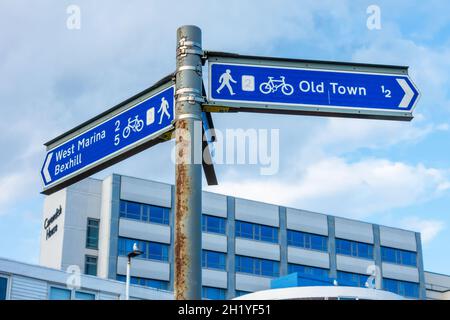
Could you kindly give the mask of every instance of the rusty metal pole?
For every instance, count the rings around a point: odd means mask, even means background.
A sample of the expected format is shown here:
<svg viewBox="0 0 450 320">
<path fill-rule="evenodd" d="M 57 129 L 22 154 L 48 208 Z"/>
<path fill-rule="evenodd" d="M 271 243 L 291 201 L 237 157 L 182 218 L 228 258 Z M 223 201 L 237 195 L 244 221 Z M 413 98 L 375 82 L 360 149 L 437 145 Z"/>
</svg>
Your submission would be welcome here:
<svg viewBox="0 0 450 320">
<path fill-rule="evenodd" d="M 183 26 L 177 29 L 177 59 L 175 116 L 175 153 L 176 166 L 175 177 L 175 202 L 174 277 L 174 292 L 176 300 L 201 300 L 201 215 L 202 169 L 201 154 L 202 138 L 201 123 L 202 83 L 202 57 L 201 30 L 195 26 Z"/>
</svg>

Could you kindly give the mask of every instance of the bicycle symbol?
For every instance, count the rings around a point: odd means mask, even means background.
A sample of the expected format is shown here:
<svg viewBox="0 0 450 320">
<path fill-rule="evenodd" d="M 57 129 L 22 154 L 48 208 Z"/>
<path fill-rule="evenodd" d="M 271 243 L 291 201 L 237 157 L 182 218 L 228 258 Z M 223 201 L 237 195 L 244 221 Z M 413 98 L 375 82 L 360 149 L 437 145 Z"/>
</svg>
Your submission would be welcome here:
<svg viewBox="0 0 450 320">
<path fill-rule="evenodd" d="M 274 77 L 268 77 L 268 81 L 266 82 L 261 83 L 259 90 L 264 94 L 275 93 L 281 86 L 281 90 L 284 95 L 291 95 L 294 91 L 294 90 L 293 86 L 285 82 L 285 77 L 281 75 L 279 80 L 274 80 Z"/>
<path fill-rule="evenodd" d="M 143 129 L 144 125 L 144 121 L 140 119 L 138 115 L 137 114 L 133 120 L 130 116 L 130 118 L 128 118 L 128 124 L 124 129 L 122 134 L 124 139 L 128 138 L 132 130 L 134 132 L 139 132 Z"/>
</svg>

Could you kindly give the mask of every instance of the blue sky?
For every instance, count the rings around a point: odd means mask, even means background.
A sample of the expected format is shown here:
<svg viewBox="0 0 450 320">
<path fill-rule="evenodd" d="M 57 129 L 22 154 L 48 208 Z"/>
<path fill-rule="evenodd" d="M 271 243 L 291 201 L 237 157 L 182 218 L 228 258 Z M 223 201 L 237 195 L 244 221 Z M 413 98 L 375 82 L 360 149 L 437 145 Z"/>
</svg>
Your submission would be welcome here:
<svg viewBox="0 0 450 320">
<path fill-rule="evenodd" d="M 220 185 L 208 190 L 420 231 L 424 241 L 424 262 L 427 270 L 450 274 L 450 216 L 448 210 L 450 202 L 450 19 L 446 13 L 450 11 L 450 4 L 446 1 L 199 1 L 181 2 L 132 1 L 46 1 L 3 0 L 0 5 L 0 105 L 3 120 L 0 124 L 0 146 L 2 151 L 0 169 L 0 256 L 37 263 L 43 200 L 39 172 L 45 153 L 44 142 L 148 87 L 175 68 L 175 29 L 182 24 L 195 24 L 202 28 L 204 49 L 268 56 L 408 65 L 412 76 L 422 95 L 415 111 L 415 119 L 409 123 L 347 119 L 242 114 L 214 114 L 217 128 L 280 128 L 280 171 L 274 176 L 260 176 L 258 167 L 249 165 L 216 166 Z M 172 142 L 153 148 L 97 174 L 101 178 L 114 172 L 174 183 L 174 166 L 168 166 Z M 381 30 L 369 30 L 366 26 L 367 6 L 377 4 L 381 10 Z M 68 30 L 66 9 L 72 3 L 81 8 L 81 30 Z"/>
</svg>

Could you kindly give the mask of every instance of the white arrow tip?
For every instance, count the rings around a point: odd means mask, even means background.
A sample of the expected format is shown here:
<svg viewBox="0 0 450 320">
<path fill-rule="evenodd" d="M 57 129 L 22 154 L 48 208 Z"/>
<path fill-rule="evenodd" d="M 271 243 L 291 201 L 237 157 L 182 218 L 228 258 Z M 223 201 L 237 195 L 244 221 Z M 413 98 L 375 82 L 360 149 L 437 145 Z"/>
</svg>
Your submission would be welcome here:
<svg viewBox="0 0 450 320">
<path fill-rule="evenodd" d="M 43 169 L 43 173 L 45 181 L 46 184 L 50 183 L 52 179 L 48 169 L 53 155 L 53 153 L 49 153 L 46 158 Z"/>
<path fill-rule="evenodd" d="M 414 96 L 414 93 L 410 86 L 406 81 L 406 80 L 401 78 L 397 78 L 396 80 L 404 91 L 405 93 L 399 105 L 399 108 L 407 108 L 409 105 Z"/>
</svg>

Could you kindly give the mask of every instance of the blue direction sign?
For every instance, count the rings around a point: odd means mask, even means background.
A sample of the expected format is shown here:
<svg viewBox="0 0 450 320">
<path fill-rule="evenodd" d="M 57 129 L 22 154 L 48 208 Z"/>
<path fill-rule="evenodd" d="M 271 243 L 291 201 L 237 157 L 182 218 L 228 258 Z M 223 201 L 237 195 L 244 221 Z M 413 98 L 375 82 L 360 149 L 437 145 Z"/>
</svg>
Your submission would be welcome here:
<svg viewBox="0 0 450 320">
<path fill-rule="evenodd" d="M 247 63 L 230 60 L 223 62 L 218 59 L 211 59 L 209 65 L 209 102 L 213 104 L 248 109 L 265 109 L 269 112 L 274 111 L 284 111 L 304 113 L 314 113 L 318 115 L 331 115 L 372 118 L 389 118 L 399 120 L 410 120 L 412 116 L 412 111 L 420 94 L 406 72 L 406 68 L 398 67 L 398 69 L 385 67 L 355 68 L 338 66 L 328 65 L 319 69 L 292 66 L 291 62 L 288 67 L 267 64 L 263 61 L 253 65 L 247 58 Z M 353 69 L 369 70 L 371 71 L 357 71 Z"/>
<path fill-rule="evenodd" d="M 41 170 L 41 174 L 44 186 L 44 193 L 50 188 L 84 172 L 100 165 L 113 158 L 118 157 L 124 153 L 140 146 L 149 141 L 157 138 L 173 128 L 172 123 L 174 119 L 174 86 L 167 87 L 156 91 L 150 95 L 137 98 L 126 107 L 118 113 L 105 117 L 99 123 L 88 126 L 78 134 L 51 148 L 47 153 Z"/>
</svg>

